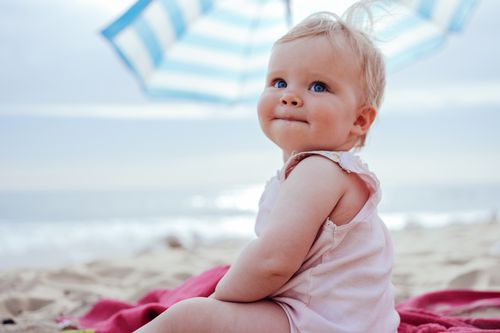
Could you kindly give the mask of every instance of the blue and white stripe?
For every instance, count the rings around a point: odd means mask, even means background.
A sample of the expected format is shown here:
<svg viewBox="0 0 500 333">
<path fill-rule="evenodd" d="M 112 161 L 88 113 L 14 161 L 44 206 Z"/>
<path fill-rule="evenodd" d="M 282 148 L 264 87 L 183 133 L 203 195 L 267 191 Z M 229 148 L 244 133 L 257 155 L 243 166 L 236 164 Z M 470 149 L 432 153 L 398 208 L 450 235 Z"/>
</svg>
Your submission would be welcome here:
<svg viewBox="0 0 500 333">
<path fill-rule="evenodd" d="M 138 0 L 129 10 L 103 30 L 103 34 L 111 43 L 116 51 L 141 84 L 145 92 L 153 96 L 175 99 L 229 104 L 254 102 L 263 86 L 266 66 L 273 42 L 287 30 L 284 4 L 284 0 Z M 460 31 L 476 0 L 394 0 L 389 2 L 388 10 L 376 18 L 375 37 L 386 57 L 389 69 L 399 68 L 442 44 L 448 32 Z M 325 0 L 303 1 L 295 0 L 292 4 L 293 21 L 297 22 L 314 11 L 325 10 L 341 13 L 354 1 L 346 0 Z"/>
</svg>

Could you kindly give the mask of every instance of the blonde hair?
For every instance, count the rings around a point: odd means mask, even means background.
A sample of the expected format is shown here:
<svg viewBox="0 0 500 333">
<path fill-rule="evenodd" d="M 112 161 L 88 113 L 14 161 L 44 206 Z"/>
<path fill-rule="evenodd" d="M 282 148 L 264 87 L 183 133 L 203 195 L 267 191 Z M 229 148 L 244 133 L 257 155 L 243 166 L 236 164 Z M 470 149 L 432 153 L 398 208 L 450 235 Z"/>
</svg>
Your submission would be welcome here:
<svg viewBox="0 0 500 333">
<path fill-rule="evenodd" d="M 370 11 L 366 3 L 360 2 L 350 7 L 344 14 L 345 19 L 331 12 L 320 12 L 310 15 L 275 42 L 275 45 L 288 42 L 307 37 L 325 36 L 335 45 L 345 44 L 352 52 L 359 65 L 361 82 L 364 94 L 364 98 L 363 103 L 373 107 L 378 110 L 382 103 L 386 81 L 385 76 L 385 66 L 383 56 L 379 49 L 375 46 L 368 34 L 363 31 L 371 27 L 373 23 Z M 360 24 L 354 21 L 360 18 L 360 10 L 363 10 L 368 16 L 368 21 L 366 17 L 362 20 L 367 26 L 358 28 Z M 357 140 L 355 147 L 360 148 L 364 146 L 366 139 L 366 133 Z"/>
</svg>

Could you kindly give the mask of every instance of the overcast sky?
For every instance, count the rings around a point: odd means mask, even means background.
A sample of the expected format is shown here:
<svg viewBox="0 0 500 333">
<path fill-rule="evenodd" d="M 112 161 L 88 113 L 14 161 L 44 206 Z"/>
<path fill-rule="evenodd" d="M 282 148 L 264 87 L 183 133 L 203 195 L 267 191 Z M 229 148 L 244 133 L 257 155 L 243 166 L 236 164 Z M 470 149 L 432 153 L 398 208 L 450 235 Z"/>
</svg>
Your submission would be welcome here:
<svg viewBox="0 0 500 333">
<path fill-rule="evenodd" d="M 0 55 L 0 105 L 10 104 L 105 103 L 115 103 L 124 104 L 149 102 L 141 93 L 136 82 L 115 55 L 112 49 L 99 34 L 100 30 L 134 1 L 128 0 L 115 0 L 99 1 L 95 0 L 79 1 L 49 0 L 41 2 L 34 0 L 0 1 L 0 40 L 2 44 Z M 496 13 L 500 12 L 500 2 L 493 0 L 480 1 L 463 33 L 450 38 L 445 48 L 390 76 L 391 89 L 411 89 L 426 90 L 430 87 L 448 86 L 452 88 L 473 83 L 481 84 L 498 84 L 500 73 L 500 38 L 497 34 L 499 26 Z"/>
<path fill-rule="evenodd" d="M 129 0 L 88 0 L 70 1 L 0 0 L 0 190 L 97 189 L 170 186 L 189 183 L 210 185 L 221 182 L 259 182 L 280 164 L 276 149 L 260 134 L 255 118 L 214 120 L 136 118 L 138 111 L 163 112 L 163 106 L 149 100 L 142 94 L 136 82 L 99 34 L 100 30 L 130 4 Z M 442 49 L 389 76 L 385 104 L 369 138 L 365 154 L 382 178 L 394 184 L 403 180 L 426 181 L 500 182 L 500 130 L 500 44 L 498 14 L 500 10 L 500 1 L 484 0 L 479 3 L 462 33 L 451 37 Z M 98 109 L 114 110 L 114 116 L 132 113 L 135 117 L 103 118 L 90 116 Z M 252 168 L 251 176 L 245 170 L 245 165 Z M 60 115 L 81 115 L 75 118 Z M 429 162 L 435 165 L 430 173 Z M 474 159 L 475 171 L 470 170 Z"/>
</svg>

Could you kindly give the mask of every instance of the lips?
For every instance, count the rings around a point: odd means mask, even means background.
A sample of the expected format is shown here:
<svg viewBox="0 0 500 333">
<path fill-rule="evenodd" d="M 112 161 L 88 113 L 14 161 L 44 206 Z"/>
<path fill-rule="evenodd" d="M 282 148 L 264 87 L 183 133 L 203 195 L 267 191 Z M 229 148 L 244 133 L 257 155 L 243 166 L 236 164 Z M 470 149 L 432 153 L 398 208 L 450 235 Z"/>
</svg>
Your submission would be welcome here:
<svg viewBox="0 0 500 333">
<path fill-rule="evenodd" d="M 279 110 L 275 110 L 273 120 L 280 120 L 288 122 L 295 122 L 308 124 L 308 123 L 304 118 L 305 114 L 304 113 L 296 112 L 298 110 L 294 110 L 295 112 L 290 111 L 292 110 L 281 109 L 282 110 L 278 109 Z"/>
<path fill-rule="evenodd" d="M 272 120 L 279 120 L 291 122 L 298 122 L 308 124 L 308 122 L 304 120 L 295 117 L 289 116 L 283 116 L 281 117 L 276 117 Z"/>
</svg>

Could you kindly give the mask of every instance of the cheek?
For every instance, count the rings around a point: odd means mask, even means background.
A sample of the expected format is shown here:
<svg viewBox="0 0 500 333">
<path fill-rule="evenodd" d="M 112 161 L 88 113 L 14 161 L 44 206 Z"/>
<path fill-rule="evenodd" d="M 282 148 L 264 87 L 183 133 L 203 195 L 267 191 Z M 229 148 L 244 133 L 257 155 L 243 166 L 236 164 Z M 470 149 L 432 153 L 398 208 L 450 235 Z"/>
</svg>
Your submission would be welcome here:
<svg viewBox="0 0 500 333">
<path fill-rule="evenodd" d="M 346 115 L 338 110 L 336 110 L 337 107 L 335 103 L 322 103 L 317 105 L 311 110 L 315 113 L 311 115 L 314 117 L 313 130 L 316 136 L 325 140 L 329 139 L 332 135 L 336 135 L 345 131 L 349 129 L 346 126 Z"/>
<path fill-rule="evenodd" d="M 311 103 L 309 110 L 311 116 L 314 124 L 318 126 L 318 128 L 323 128 L 327 126 L 332 126 L 335 122 L 335 111 L 332 107 L 334 104 L 324 102 L 322 103 L 315 103 L 313 106 Z"/>
<path fill-rule="evenodd" d="M 270 118 L 270 111 L 269 100 L 268 96 L 263 93 L 259 99 L 257 106 L 257 113 L 260 126 L 263 131 L 267 134 L 267 130 L 269 126 Z"/>
<path fill-rule="evenodd" d="M 257 106 L 257 111 L 260 122 L 268 120 L 272 118 L 273 114 L 273 99 L 271 94 L 264 92 L 263 92 L 260 97 Z"/>
</svg>

